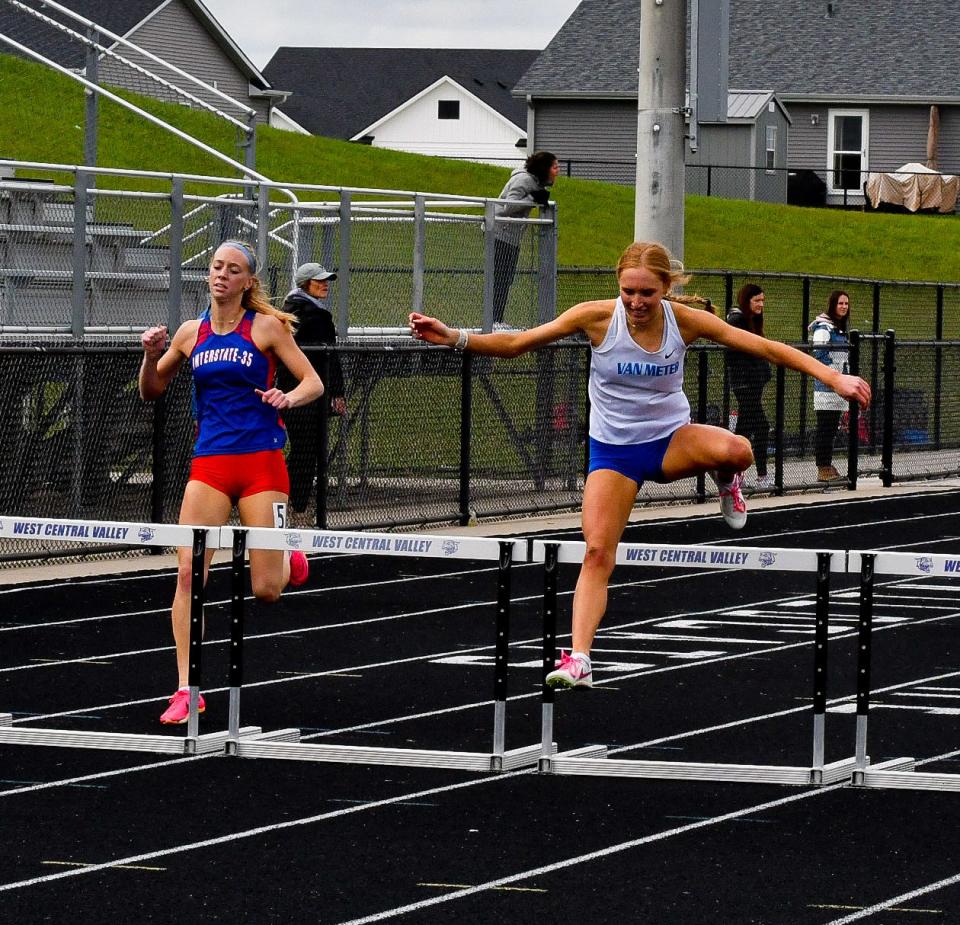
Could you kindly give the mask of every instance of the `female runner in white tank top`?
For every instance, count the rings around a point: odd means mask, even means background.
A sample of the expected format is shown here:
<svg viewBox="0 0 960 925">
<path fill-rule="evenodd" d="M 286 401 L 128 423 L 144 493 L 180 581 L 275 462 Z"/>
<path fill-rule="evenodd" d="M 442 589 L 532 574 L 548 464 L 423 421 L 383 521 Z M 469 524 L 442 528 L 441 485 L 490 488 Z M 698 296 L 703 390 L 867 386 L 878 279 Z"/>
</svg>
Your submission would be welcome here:
<svg viewBox="0 0 960 925">
<path fill-rule="evenodd" d="M 688 345 L 700 337 L 815 377 L 844 398 L 866 407 L 870 400 L 870 386 L 859 377 L 844 375 L 796 349 L 734 327 L 690 303 L 706 303 L 698 297 L 672 295 L 671 288 L 689 280 L 671 266 L 670 254 L 660 244 L 637 242 L 625 249 L 616 268 L 620 298 L 579 303 L 549 322 L 528 330 L 478 334 L 450 328 L 440 321 L 413 311 L 408 320 L 414 338 L 490 356 L 513 357 L 581 332 L 592 346 L 590 382 L 590 464 L 584 490 L 581 522 L 587 549 L 574 593 L 571 655 L 564 654 L 546 680 L 553 686 L 592 686 L 589 651 L 606 608 L 608 580 L 615 563 L 616 550 L 643 479 L 666 482 L 710 472 L 718 486 L 724 519 L 737 530 L 747 521 L 739 475 L 754 462 L 750 441 L 720 427 L 691 423 L 689 405 L 683 391 L 683 356 Z"/>
</svg>

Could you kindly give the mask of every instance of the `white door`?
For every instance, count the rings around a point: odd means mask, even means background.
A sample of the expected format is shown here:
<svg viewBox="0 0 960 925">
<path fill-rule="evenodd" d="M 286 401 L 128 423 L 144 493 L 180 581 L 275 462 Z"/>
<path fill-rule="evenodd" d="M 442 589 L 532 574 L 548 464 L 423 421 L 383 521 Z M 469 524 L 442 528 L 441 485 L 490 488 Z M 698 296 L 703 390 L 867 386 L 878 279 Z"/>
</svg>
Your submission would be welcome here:
<svg viewBox="0 0 960 925">
<path fill-rule="evenodd" d="M 862 191 L 868 169 L 869 112 L 865 110 L 831 110 L 829 114 L 827 180 L 829 195 L 833 197 L 862 197 Z"/>
</svg>

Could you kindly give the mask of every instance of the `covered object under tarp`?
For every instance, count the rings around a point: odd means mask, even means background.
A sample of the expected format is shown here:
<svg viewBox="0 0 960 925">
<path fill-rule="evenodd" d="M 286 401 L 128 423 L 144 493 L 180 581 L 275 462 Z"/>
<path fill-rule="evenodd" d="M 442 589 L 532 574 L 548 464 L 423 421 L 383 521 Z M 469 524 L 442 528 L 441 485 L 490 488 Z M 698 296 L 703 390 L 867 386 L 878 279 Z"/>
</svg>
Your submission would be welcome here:
<svg viewBox="0 0 960 925">
<path fill-rule="evenodd" d="M 922 210 L 936 210 L 942 213 L 954 212 L 960 184 L 958 176 L 942 174 L 919 163 L 907 163 L 893 173 L 870 172 L 864 187 L 864 192 L 874 210 L 884 205 L 899 206 L 911 212 Z"/>
</svg>

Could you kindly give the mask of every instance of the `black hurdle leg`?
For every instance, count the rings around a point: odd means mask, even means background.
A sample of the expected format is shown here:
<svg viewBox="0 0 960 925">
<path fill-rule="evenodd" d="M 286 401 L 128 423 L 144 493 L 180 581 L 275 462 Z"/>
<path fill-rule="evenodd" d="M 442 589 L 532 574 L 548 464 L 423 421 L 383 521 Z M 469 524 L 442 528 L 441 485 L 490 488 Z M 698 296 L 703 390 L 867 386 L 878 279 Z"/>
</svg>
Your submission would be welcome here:
<svg viewBox="0 0 960 925">
<path fill-rule="evenodd" d="M 875 554 L 863 554 L 861 566 L 860 599 L 860 612 L 858 634 L 856 736 L 855 766 L 852 781 L 856 785 L 862 785 L 867 764 L 867 728 L 870 694 L 870 682 L 874 567 L 875 563 Z"/>
<path fill-rule="evenodd" d="M 229 675 L 228 674 L 229 700 L 228 723 L 229 736 L 225 746 L 226 755 L 236 755 L 238 751 L 239 736 L 240 694 L 243 678 L 244 609 L 246 568 L 245 557 L 247 531 L 235 529 L 233 536 L 231 580 L 231 639 Z"/>
<path fill-rule="evenodd" d="M 187 740 L 195 740 L 199 733 L 199 701 L 202 663 L 201 656 L 203 632 L 204 576 L 206 545 L 206 529 L 198 528 L 193 531 L 194 537 L 192 555 L 191 600 L 189 644 L 189 669 L 188 673 L 189 701 Z M 196 750 L 195 741 L 186 741 L 185 753 L 194 754 Z"/>
<path fill-rule="evenodd" d="M 823 774 L 825 743 L 825 719 L 827 699 L 827 663 L 828 647 L 830 576 L 831 553 L 819 552 L 817 556 L 817 576 L 815 630 L 813 707 L 814 718 L 813 735 L 813 751 L 811 783 L 819 784 L 823 783 Z"/>
<path fill-rule="evenodd" d="M 510 629 L 511 573 L 513 546 L 512 541 L 500 541 L 499 546 L 500 551 L 498 567 L 498 596 L 496 620 L 494 703 L 495 708 L 492 770 L 501 771 L 505 744 L 506 704 L 508 693 L 507 685 Z"/>
<path fill-rule="evenodd" d="M 542 720 L 540 771 L 550 771 L 550 757 L 553 753 L 553 711 L 555 695 L 553 690 L 546 682 L 546 675 L 554 669 L 556 658 L 556 625 L 558 556 L 559 543 L 546 543 L 545 548 L 543 613 L 542 666 Z"/>
</svg>

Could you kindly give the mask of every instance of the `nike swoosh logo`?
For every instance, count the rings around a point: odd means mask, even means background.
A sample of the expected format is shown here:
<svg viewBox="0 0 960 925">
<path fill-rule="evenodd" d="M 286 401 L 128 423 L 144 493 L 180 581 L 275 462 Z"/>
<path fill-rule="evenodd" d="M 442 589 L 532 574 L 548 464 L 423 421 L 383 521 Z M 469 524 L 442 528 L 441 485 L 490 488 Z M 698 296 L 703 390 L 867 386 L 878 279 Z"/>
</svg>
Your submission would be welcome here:
<svg viewBox="0 0 960 925">
<path fill-rule="evenodd" d="M 675 352 L 675 350 L 669 353 L 665 354 L 664 357 L 665 359 L 669 359 Z"/>
</svg>

